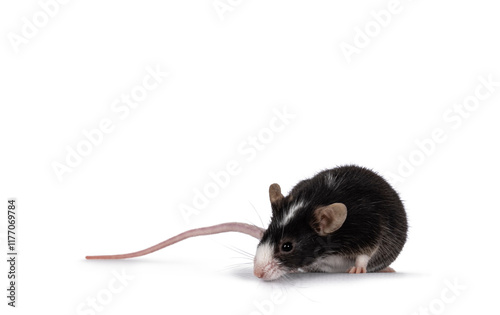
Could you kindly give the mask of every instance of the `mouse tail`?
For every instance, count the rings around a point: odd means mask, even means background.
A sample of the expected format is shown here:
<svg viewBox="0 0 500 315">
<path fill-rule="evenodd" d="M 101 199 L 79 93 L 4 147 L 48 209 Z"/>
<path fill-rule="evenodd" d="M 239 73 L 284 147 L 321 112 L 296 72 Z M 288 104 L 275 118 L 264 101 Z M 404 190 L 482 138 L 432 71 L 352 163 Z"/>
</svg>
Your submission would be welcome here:
<svg viewBox="0 0 500 315">
<path fill-rule="evenodd" d="M 176 243 L 185 239 L 197 236 L 217 234 L 227 232 L 238 232 L 252 236 L 260 240 L 265 230 L 257 226 L 244 223 L 234 222 L 230 222 L 207 227 L 200 228 L 189 230 L 166 240 L 158 244 L 143 250 L 127 254 L 109 255 L 86 256 L 86 259 L 123 259 L 143 256 L 154 252 Z"/>
</svg>

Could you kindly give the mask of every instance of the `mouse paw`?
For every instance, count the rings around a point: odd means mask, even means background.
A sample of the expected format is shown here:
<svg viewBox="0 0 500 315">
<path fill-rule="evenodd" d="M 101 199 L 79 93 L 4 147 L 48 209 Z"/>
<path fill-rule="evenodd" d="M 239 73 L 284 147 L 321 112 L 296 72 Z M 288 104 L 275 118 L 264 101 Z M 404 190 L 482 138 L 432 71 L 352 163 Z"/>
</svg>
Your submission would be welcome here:
<svg viewBox="0 0 500 315">
<path fill-rule="evenodd" d="M 367 273 L 366 267 L 358 267 L 354 266 L 348 270 L 347 271 L 348 273 L 353 274 Z"/>
<path fill-rule="evenodd" d="M 370 260 L 370 256 L 363 254 L 356 257 L 354 266 L 347 271 L 348 273 L 353 274 L 367 273 L 367 269 L 368 261 Z"/>
<path fill-rule="evenodd" d="M 383 269 L 378 271 L 378 272 L 383 273 L 393 273 L 396 271 L 391 267 L 389 266 Z"/>
</svg>

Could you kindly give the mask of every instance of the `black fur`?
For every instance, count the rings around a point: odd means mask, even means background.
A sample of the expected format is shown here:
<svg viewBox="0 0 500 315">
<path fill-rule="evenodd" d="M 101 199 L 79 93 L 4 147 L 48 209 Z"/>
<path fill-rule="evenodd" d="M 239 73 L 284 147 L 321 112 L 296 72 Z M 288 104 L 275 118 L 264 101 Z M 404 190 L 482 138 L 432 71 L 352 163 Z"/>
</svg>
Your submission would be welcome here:
<svg viewBox="0 0 500 315">
<path fill-rule="evenodd" d="M 272 205 L 273 213 L 269 227 L 262 237 L 261 242 L 270 242 L 275 244 L 275 257 L 279 260 L 282 267 L 292 271 L 309 266 L 319 258 L 331 255 L 338 255 L 352 259 L 361 254 L 368 254 L 378 248 L 370 260 L 367 268 L 368 272 L 374 272 L 389 266 L 397 257 L 405 244 L 407 236 L 407 219 L 403 204 L 395 190 L 379 175 L 368 169 L 352 165 L 347 165 L 324 171 L 309 179 L 301 181 L 291 190 L 290 194 Z M 347 208 L 347 217 L 343 225 L 336 231 L 326 236 L 319 236 L 312 227 L 314 219 L 313 215 L 315 208 L 333 203 L 344 203 Z M 284 227 L 279 225 L 289 211 L 289 207 L 298 201 L 304 201 L 304 207 L 300 208 Z M 289 252 L 283 252 L 279 249 L 284 242 L 292 242 L 293 250 Z"/>
</svg>

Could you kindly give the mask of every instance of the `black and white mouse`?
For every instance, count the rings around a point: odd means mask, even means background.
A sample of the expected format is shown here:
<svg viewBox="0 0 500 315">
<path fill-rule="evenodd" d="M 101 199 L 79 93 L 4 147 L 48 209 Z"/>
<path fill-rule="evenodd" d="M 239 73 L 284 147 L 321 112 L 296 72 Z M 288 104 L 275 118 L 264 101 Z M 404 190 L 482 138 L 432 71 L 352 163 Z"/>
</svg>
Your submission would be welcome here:
<svg viewBox="0 0 500 315">
<path fill-rule="evenodd" d="M 86 259 L 119 259 L 136 257 L 148 254 L 190 237 L 227 232 L 238 232 L 247 234 L 260 239 L 254 259 L 254 275 L 264 280 L 275 280 L 288 273 L 303 272 L 342 272 L 357 273 L 394 271 L 389 265 L 394 261 L 401 251 L 406 241 L 408 227 L 406 214 L 403 204 L 395 190 L 381 176 L 370 170 L 359 166 L 347 165 L 323 171 L 311 178 L 298 183 L 287 196 L 282 195 L 279 184 L 273 184 L 268 188 L 272 211 L 271 221 L 267 229 L 243 223 L 234 222 L 190 230 L 144 250 L 127 254 L 94 256 L 87 256 Z"/>
<path fill-rule="evenodd" d="M 400 253 L 406 241 L 407 233 L 407 219 L 403 205 L 397 193 L 381 176 L 365 168 L 354 166 L 343 166 L 321 172 L 312 178 L 299 182 L 286 197 L 282 195 L 279 185 L 275 184 L 271 185 L 269 191 L 272 210 L 272 218 L 258 245 L 254 263 L 254 274 L 258 277 L 267 280 L 276 279 L 286 273 L 302 271 L 311 272 L 340 272 L 361 273 L 383 271 L 394 271 L 389 266 Z"/>
</svg>

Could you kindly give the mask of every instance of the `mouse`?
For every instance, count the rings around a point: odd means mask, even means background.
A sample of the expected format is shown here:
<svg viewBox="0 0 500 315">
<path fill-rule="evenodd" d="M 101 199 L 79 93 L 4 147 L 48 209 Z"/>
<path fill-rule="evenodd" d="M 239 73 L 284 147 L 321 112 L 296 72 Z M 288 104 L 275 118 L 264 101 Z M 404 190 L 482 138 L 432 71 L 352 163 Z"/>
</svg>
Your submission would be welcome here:
<svg viewBox="0 0 500 315">
<path fill-rule="evenodd" d="M 287 274 L 303 272 L 320 272 L 329 273 L 344 272 L 355 274 L 378 272 L 395 272 L 390 265 L 399 255 L 407 240 L 408 225 L 406 212 L 403 203 L 395 189 L 381 176 L 374 171 L 357 165 L 344 165 L 322 171 L 310 178 L 298 182 L 285 197 L 282 193 L 280 186 L 276 183 L 269 185 L 269 198 L 271 206 L 271 219 L 267 229 L 246 223 L 232 222 L 189 230 L 146 249 L 128 254 L 89 256 L 85 259 L 124 259 L 146 255 L 191 237 L 229 232 L 237 232 L 247 234 L 259 240 L 254 258 L 253 272 L 256 277 L 268 281 L 277 279 Z"/>
</svg>

